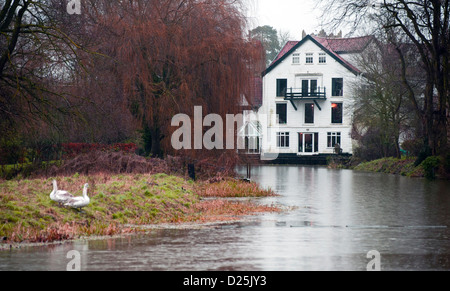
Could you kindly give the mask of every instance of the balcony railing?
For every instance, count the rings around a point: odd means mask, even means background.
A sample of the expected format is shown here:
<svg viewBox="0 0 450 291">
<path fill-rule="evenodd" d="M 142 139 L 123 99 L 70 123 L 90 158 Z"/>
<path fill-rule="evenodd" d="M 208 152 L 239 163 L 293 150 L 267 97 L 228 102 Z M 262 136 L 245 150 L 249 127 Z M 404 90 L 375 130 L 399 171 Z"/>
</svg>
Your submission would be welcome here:
<svg viewBox="0 0 450 291">
<path fill-rule="evenodd" d="M 285 99 L 288 100 L 294 100 L 311 99 L 309 100 L 316 99 L 326 99 L 326 88 L 324 87 L 318 87 L 316 88 L 302 88 L 298 89 L 294 88 L 289 88 L 286 90 Z"/>
</svg>

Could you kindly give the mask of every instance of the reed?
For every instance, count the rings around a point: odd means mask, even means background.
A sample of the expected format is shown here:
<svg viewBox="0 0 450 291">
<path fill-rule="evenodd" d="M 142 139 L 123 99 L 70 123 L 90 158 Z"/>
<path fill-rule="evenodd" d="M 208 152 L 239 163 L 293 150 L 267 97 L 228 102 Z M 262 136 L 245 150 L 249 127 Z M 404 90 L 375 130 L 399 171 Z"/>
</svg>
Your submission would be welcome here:
<svg viewBox="0 0 450 291">
<path fill-rule="evenodd" d="M 263 197 L 276 196 L 275 192 L 271 189 L 264 189 L 260 187 L 257 183 L 253 182 L 247 182 L 241 181 L 234 179 L 224 179 L 218 182 L 214 183 L 203 182 L 199 184 L 197 190 L 201 197 Z"/>
</svg>

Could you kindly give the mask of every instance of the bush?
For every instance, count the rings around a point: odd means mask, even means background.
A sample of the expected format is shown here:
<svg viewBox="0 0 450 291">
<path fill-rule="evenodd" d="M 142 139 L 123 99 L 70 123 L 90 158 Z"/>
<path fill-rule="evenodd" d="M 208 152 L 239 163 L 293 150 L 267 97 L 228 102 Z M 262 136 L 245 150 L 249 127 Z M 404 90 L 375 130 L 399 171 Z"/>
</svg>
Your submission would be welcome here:
<svg viewBox="0 0 450 291">
<path fill-rule="evenodd" d="M 407 153 L 408 156 L 419 156 L 423 148 L 423 140 L 419 139 L 414 139 L 412 140 L 408 140 L 404 142 L 403 143 L 401 146 Z"/>
<path fill-rule="evenodd" d="M 426 158 L 421 164 L 424 170 L 425 176 L 426 178 L 431 180 L 436 178 L 436 171 L 439 167 L 441 164 L 441 159 L 440 157 L 433 156 Z"/>
<path fill-rule="evenodd" d="M 420 152 L 415 163 L 415 166 L 418 166 L 422 164 L 428 157 L 432 156 L 432 152 L 429 146 L 425 145 Z"/>
<path fill-rule="evenodd" d="M 1 137 L 0 142 L 0 165 L 9 165 L 16 164 L 23 161 L 24 153 L 23 155 L 24 150 L 21 144 L 21 139 L 17 136 L 7 136 L 5 137 Z"/>
</svg>

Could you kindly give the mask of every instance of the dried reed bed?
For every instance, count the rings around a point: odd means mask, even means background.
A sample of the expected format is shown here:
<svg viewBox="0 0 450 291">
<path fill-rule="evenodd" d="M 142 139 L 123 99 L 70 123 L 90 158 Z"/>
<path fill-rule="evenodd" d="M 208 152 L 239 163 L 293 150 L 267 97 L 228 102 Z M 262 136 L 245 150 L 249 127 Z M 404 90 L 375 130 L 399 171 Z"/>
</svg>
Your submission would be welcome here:
<svg viewBox="0 0 450 291">
<path fill-rule="evenodd" d="M 60 167 L 55 165 L 44 171 L 35 172 L 35 176 L 70 176 L 78 173 L 84 175 L 107 174 L 150 174 L 176 172 L 180 170 L 181 161 L 178 159 L 169 157 L 165 160 L 155 158 L 151 159 L 147 159 L 138 155 L 121 152 L 113 152 L 95 151 L 84 154 L 81 154 L 71 159 L 64 161 Z"/>
<path fill-rule="evenodd" d="M 198 194 L 202 197 L 222 198 L 227 197 L 263 197 L 276 196 L 275 192 L 271 189 L 264 189 L 260 187 L 257 183 L 253 182 L 245 182 L 234 179 L 224 178 L 219 181 L 211 180 L 214 182 L 205 182 L 199 183 L 197 190 Z"/>
<path fill-rule="evenodd" d="M 32 175 L 33 178 L 42 178 L 60 176 L 71 176 L 75 174 L 88 175 L 107 174 L 111 175 L 124 174 L 150 174 L 165 173 L 167 174 L 188 177 L 188 164 L 195 164 L 196 178 L 199 180 L 206 180 L 213 179 L 217 177 L 236 177 L 235 167 L 240 161 L 238 155 L 223 154 L 216 157 L 203 157 L 195 159 L 184 156 L 176 157 L 168 156 L 164 159 L 156 158 L 147 158 L 130 153 L 122 152 L 93 151 L 85 153 L 64 161 L 58 165 L 54 164 L 49 167 L 35 171 Z"/>
</svg>

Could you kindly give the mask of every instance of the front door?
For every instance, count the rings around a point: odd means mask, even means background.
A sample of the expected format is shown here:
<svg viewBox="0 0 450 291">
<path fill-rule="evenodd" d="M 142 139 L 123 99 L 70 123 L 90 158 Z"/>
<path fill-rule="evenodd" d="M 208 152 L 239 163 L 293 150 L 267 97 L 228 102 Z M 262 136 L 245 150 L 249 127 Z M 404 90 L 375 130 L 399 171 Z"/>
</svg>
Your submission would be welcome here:
<svg viewBox="0 0 450 291">
<path fill-rule="evenodd" d="M 299 133 L 299 149 L 298 151 L 300 154 L 305 153 L 307 154 L 316 153 L 320 150 L 318 149 L 319 139 L 319 134 L 317 133 Z"/>
<path fill-rule="evenodd" d="M 314 138 L 313 134 L 304 134 L 304 152 L 307 153 L 311 153 L 313 152 Z"/>
</svg>

